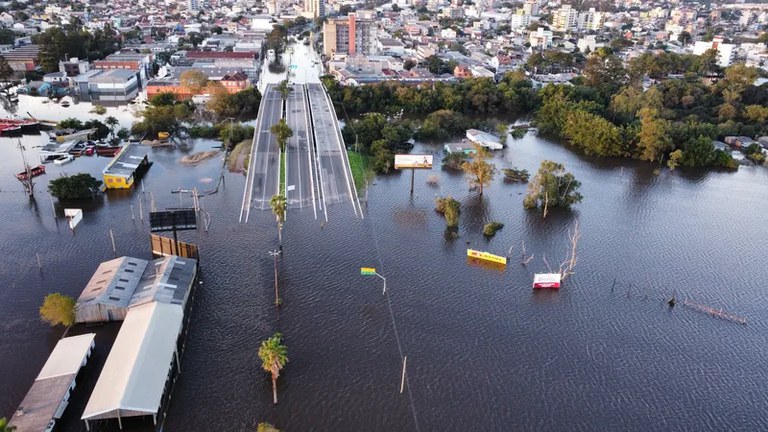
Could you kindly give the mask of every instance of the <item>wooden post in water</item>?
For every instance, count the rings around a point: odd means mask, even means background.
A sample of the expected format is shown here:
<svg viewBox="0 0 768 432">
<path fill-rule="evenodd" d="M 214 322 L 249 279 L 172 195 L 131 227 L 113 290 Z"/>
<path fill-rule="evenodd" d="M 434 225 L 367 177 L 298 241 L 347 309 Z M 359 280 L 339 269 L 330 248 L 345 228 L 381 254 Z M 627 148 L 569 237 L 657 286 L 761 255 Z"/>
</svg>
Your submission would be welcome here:
<svg viewBox="0 0 768 432">
<path fill-rule="evenodd" d="M 139 209 L 140 219 L 143 224 L 143 211 L 142 202 L 141 198 L 138 199 L 139 205 Z"/>
<path fill-rule="evenodd" d="M 130 204 L 131 214 L 132 221 L 136 220 L 135 219 L 134 207 L 135 206 L 131 205 Z"/>
<path fill-rule="evenodd" d="M 116 257 L 116 248 L 115 241 L 112 229 L 110 229 L 109 232 L 111 240 L 113 252 L 115 255 Z"/>
<path fill-rule="evenodd" d="M 407 356 L 404 356 L 403 360 L 403 364 L 401 380 L 400 393 L 401 394 L 403 393 L 405 380 L 406 370 Z"/>
<path fill-rule="evenodd" d="M 39 253 L 36 253 L 36 257 L 39 269 L 42 270 L 41 262 Z"/>
<path fill-rule="evenodd" d="M 53 197 L 52 195 L 49 195 L 51 202 L 53 214 L 55 219 L 57 220 L 57 216 L 54 202 Z"/>
</svg>

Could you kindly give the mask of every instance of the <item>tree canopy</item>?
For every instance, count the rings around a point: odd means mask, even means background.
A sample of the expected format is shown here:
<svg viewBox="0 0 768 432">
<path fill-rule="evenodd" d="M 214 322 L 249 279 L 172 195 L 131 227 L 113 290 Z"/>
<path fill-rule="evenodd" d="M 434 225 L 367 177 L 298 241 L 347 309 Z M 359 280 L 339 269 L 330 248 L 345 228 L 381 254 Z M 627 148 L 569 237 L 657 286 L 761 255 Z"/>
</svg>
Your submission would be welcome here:
<svg viewBox="0 0 768 432">
<path fill-rule="evenodd" d="M 48 189 L 51 195 L 61 200 L 66 200 L 85 199 L 92 198 L 102 185 L 102 181 L 96 179 L 89 174 L 85 173 L 80 173 L 69 176 L 64 176 L 54 179 L 49 182 Z"/>
<path fill-rule="evenodd" d="M 541 164 L 537 174 L 529 184 L 528 188 L 528 192 L 523 202 L 525 208 L 533 208 L 542 207 L 545 217 L 550 207 L 563 207 L 567 208 L 574 204 L 581 202 L 584 197 L 577 191 L 581 185 L 572 174 L 566 171 L 563 165 L 552 161 L 544 160 Z"/>
<path fill-rule="evenodd" d="M 61 325 L 68 327 L 75 324 L 75 299 L 71 297 L 58 293 L 53 293 L 46 296 L 42 305 L 39 310 L 40 316 L 43 321 L 48 323 L 52 326 Z"/>
</svg>

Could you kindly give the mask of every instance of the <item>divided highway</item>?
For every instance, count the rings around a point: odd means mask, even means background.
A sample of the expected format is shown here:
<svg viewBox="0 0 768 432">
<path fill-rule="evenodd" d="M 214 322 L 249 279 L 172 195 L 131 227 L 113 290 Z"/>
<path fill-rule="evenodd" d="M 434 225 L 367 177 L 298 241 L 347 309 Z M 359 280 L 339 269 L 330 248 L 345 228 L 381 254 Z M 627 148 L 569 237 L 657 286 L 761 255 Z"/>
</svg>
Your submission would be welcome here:
<svg viewBox="0 0 768 432">
<path fill-rule="evenodd" d="M 243 198 L 240 221 L 247 222 L 251 208 L 270 210 L 269 202 L 272 196 L 278 193 L 280 154 L 275 137 L 270 133 L 270 128 L 284 116 L 293 133 L 286 145 L 286 197 L 289 208 L 312 208 L 315 218 L 321 217 L 328 221 L 328 205 L 350 202 L 356 216 L 363 217 L 339 125 L 331 102 L 322 84 L 293 84 L 285 102 L 274 84 L 267 84 L 259 110 Z"/>
</svg>

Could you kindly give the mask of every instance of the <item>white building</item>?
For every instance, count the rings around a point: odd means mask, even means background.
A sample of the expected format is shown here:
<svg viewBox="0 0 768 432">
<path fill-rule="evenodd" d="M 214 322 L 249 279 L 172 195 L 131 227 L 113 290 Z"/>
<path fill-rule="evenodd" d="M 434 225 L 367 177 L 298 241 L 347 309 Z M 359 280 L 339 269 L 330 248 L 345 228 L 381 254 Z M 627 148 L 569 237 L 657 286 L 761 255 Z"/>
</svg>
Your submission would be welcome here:
<svg viewBox="0 0 768 432">
<path fill-rule="evenodd" d="M 539 5 L 537 1 L 532 0 L 528 0 L 523 4 L 523 8 L 522 9 L 525 15 L 528 15 L 537 16 L 539 12 Z"/>
<path fill-rule="evenodd" d="M 553 32 L 548 30 L 543 30 L 545 28 L 539 27 L 536 32 L 531 32 L 529 36 L 529 41 L 532 47 L 540 47 L 547 48 L 552 45 Z"/>
<path fill-rule="evenodd" d="M 565 32 L 569 31 L 572 29 L 576 28 L 578 21 L 578 12 L 569 5 L 564 5 L 553 13 L 552 24 L 554 31 Z"/>
<path fill-rule="evenodd" d="M 698 55 L 702 55 L 710 49 L 715 49 L 718 53 L 718 65 L 722 67 L 728 67 L 733 63 L 735 56 L 736 45 L 732 44 L 723 43 L 723 37 L 715 37 L 712 42 L 697 41 L 694 45 L 693 50 L 693 54 Z"/>
<path fill-rule="evenodd" d="M 585 53 L 588 49 L 590 52 L 594 52 L 597 48 L 604 47 L 606 43 L 597 43 L 595 35 L 588 35 L 578 40 L 577 45 L 581 53 Z"/>
<path fill-rule="evenodd" d="M 518 29 L 527 28 L 531 24 L 532 20 L 532 16 L 528 14 L 515 14 L 510 17 L 510 27 L 513 29 Z"/>
</svg>

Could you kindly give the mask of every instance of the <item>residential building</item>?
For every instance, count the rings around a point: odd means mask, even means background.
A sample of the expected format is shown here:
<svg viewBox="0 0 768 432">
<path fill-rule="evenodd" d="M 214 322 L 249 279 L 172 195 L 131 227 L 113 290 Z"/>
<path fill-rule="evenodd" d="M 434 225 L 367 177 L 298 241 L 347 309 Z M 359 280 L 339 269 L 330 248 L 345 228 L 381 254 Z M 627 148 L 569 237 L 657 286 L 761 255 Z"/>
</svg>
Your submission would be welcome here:
<svg viewBox="0 0 768 432">
<path fill-rule="evenodd" d="M 304 4 L 303 15 L 309 18 L 316 18 L 325 16 L 325 4 L 324 0 L 304 0 Z"/>
<path fill-rule="evenodd" d="M 578 12 L 569 5 L 563 5 L 562 7 L 554 11 L 552 17 L 552 26 L 554 31 L 567 32 L 577 27 Z"/>
<path fill-rule="evenodd" d="M 553 32 L 545 29 L 541 27 L 539 27 L 536 32 L 531 32 L 529 36 L 529 41 L 532 48 L 549 48 L 552 44 Z"/>
<path fill-rule="evenodd" d="M 404 55 L 404 46 L 402 42 L 396 39 L 392 38 L 378 38 L 377 43 L 377 49 L 380 54 L 385 55 L 390 55 L 399 57 Z"/>
<path fill-rule="evenodd" d="M 714 38 L 711 42 L 697 41 L 694 45 L 693 50 L 693 54 L 697 55 L 701 55 L 711 49 L 717 50 L 718 54 L 718 65 L 722 67 L 729 67 L 735 58 L 736 45 L 732 44 L 723 43 L 723 37 L 719 36 Z"/>
<path fill-rule="evenodd" d="M 533 0 L 527 0 L 523 5 L 523 6 L 522 10 L 524 15 L 534 16 L 538 16 L 539 12 L 539 4 L 537 1 Z"/>
<path fill-rule="evenodd" d="M 66 61 L 59 61 L 59 70 L 65 73 L 67 77 L 75 77 L 79 75 L 83 74 L 91 70 L 90 63 L 85 60 L 80 60 L 76 57 Z"/>
<path fill-rule="evenodd" d="M 336 55 L 354 55 L 358 54 L 369 55 L 376 54 L 377 48 L 377 22 L 371 18 L 359 18 L 357 13 L 350 13 L 346 18 L 330 19 L 323 26 L 324 54 L 329 57 Z"/>
<path fill-rule="evenodd" d="M 196 12 L 200 11 L 200 1 L 198 0 L 187 0 L 187 8 L 189 12 Z"/>
<path fill-rule="evenodd" d="M 34 71 L 39 64 L 39 45 L 27 45 L 12 50 L 3 55 L 16 74 L 17 75 L 21 76 L 28 71 Z"/>
</svg>

